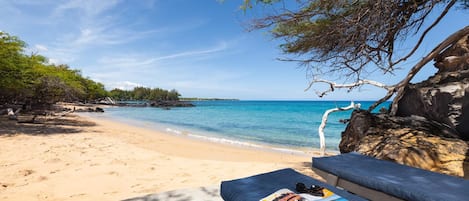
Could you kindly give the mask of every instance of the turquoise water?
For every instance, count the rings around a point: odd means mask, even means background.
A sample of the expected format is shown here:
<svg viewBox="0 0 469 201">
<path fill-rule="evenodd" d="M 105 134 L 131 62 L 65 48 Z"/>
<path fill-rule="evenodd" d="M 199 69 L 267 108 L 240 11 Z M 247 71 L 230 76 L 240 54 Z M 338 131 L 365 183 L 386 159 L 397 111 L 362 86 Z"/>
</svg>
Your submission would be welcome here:
<svg viewBox="0 0 469 201">
<path fill-rule="evenodd" d="M 172 134 L 188 136 L 226 143 L 253 146 L 265 146 L 281 148 L 319 148 L 319 142 L 318 129 L 324 112 L 328 109 L 350 105 L 350 101 L 193 101 L 196 107 L 184 108 L 173 108 L 169 110 L 165 110 L 158 108 L 145 107 L 141 108 L 123 107 L 106 108 L 105 116 L 130 122 L 139 122 L 156 129 L 160 129 Z M 340 119 L 346 119 L 350 117 L 351 111 L 330 113 L 325 130 L 327 150 L 338 150 L 341 133 L 345 128 L 345 124 L 339 122 Z M 365 109 L 374 102 L 358 101 Z"/>
</svg>

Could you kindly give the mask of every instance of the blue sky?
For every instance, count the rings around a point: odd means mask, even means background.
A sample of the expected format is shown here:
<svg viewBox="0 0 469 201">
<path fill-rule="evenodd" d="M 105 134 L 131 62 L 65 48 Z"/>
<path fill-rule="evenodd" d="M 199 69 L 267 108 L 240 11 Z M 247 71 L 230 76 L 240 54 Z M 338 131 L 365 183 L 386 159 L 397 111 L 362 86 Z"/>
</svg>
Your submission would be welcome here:
<svg viewBox="0 0 469 201">
<path fill-rule="evenodd" d="M 83 75 L 104 84 L 108 88 L 131 88 L 135 86 L 156 87 L 167 89 L 176 89 L 185 97 L 206 97 L 252 99 L 279 99 L 319 100 L 313 90 L 304 92 L 309 80 L 304 69 L 298 67 L 297 63 L 279 61 L 275 59 L 283 56 L 278 47 L 279 41 L 273 40 L 265 30 L 246 32 L 244 24 L 255 14 L 261 13 L 261 9 L 249 11 L 247 15 L 239 9 L 242 0 L 226 0 L 222 3 L 216 0 L 76 0 L 69 1 L 55 0 L 2 0 L 0 4 L 0 29 L 18 37 L 28 43 L 28 51 L 38 53 L 47 57 L 54 63 L 65 63 L 75 69 L 80 69 Z M 397 72 L 394 77 L 377 73 L 370 78 L 389 84 L 396 83 L 405 75 L 410 67 L 451 33 L 467 25 L 469 17 L 469 11 L 454 10 L 430 35 L 418 53 L 401 66 L 403 70 Z M 364 87 L 349 93 L 344 90 L 325 96 L 323 100 L 372 100 L 379 99 L 385 94 L 384 90 L 371 87 Z M 417 76 L 416 80 L 424 79 L 435 72 L 432 66 L 428 66 Z M 330 78 L 341 82 L 340 78 Z M 316 85 L 320 88 L 325 86 Z"/>
</svg>

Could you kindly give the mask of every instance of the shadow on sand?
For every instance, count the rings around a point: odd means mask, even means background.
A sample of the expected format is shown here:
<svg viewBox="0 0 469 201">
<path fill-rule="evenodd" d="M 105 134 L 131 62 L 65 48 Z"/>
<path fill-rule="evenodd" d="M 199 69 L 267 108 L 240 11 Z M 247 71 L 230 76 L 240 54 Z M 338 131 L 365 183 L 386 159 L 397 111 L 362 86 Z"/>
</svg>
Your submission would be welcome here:
<svg viewBox="0 0 469 201">
<path fill-rule="evenodd" d="M 84 127 L 88 127 L 97 125 L 95 123 L 81 120 L 73 115 L 65 116 L 37 116 L 33 121 L 33 115 L 23 115 L 18 117 L 19 121 L 10 120 L 5 116 L 0 116 L 0 136 L 8 136 L 17 134 L 36 135 L 48 135 L 68 133 L 78 133 L 82 131 Z"/>
<path fill-rule="evenodd" d="M 176 190 L 155 194 L 146 195 L 146 196 L 131 198 L 122 201 L 196 201 L 200 200 L 209 201 L 224 201 L 220 196 L 219 190 L 219 186 L 217 184 L 216 186 L 202 187 L 188 189 L 184 189 Z"/>
<path fill-rule="evenodd" d="M 220 195 L 220 185 L 213 185 L 215 186 L 202 187 L 186 189 L 182 189 L 153 194 L 145 195 L 145 196 L 130 198 L 121 201 L 196 201 L 200 200 L 209 201 L 223 201 Z M 312 163 L 306 161 L 299 164 L 295 165 L 295 169 L 300 172 L 317 179 L 322 178 L 312 172 Z"/>
</svg>

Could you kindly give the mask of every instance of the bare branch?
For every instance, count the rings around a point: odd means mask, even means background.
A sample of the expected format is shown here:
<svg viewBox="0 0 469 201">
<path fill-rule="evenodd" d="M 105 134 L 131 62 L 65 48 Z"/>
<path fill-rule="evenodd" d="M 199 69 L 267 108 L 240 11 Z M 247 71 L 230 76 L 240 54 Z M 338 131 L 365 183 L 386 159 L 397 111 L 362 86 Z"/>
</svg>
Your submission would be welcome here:
<svg viewBox="0 0 469 201">
<path fill-rule="evenodd" d="M 338 84 L 334 82 L 328 80 L 318 79 L 313 79 L 315 80 L 311 81 L 307 88 L 304 90 L 306 91 L 310 89 L 314 83 L 325 83 L 330 85 L 330 87 L 328 90 L 321 92 L 316 92 L 320 98 L 321 97 L 322 97 L 328 93 L 333 91 L 337 88 L 345 88 L 350 90 L 356 87 L 364 85 L 370 85 L 374 86 L 388 90 L 388 91 L 393 89 L 393 87 L 384 84 L 376 81 L 363 79 L 364 80 L 358 80 L 357 82 L 345 84 Z"/>
<path fill-rule="evenodd" d="M 393 88 L 390 88 L 385 96 L 371 105 L 368 109 L 368 112 L 370 112 L 376 108 L 377 106 L 386 101 L 390 99 L 395 92 L 395 87 L 391 87 Z"/>
<path fill-rule="evenodd" d="M 418 49 L 429 31 L 439 23 L 447 13 L 450 9 L 452 7 L 453 7 L 456 2 L 456 0 L 452 0 L 446 7 L 445 9 L 435 21 L 423 32 L 418 41 L 412 50 L 405 56 L 401 58 L 394 62 L 390 62 L 390 66 L 393 66 L 401 62 L 406 60 L 414 54 L 417 49 Z"/>
<path fill-rule="evenodd" d="M 326 125 L 329 113 L 340 111 L 345 111 L 349 110 L 356 109 L 360 108 L 362 106 L 360 104 L 356 104 L 352 101 L 350 105 L 349 106 L 340 108 L 338 107 L 331 109 L 327 110 L 323 115 L 321 123 L 318 129 L 319 139 L 320 137 L 320 150 L 321 156 L 324 156 L 325 154 L 325 148 L 326 150 L 325 142 L 324 129 Z"/>
</svg>

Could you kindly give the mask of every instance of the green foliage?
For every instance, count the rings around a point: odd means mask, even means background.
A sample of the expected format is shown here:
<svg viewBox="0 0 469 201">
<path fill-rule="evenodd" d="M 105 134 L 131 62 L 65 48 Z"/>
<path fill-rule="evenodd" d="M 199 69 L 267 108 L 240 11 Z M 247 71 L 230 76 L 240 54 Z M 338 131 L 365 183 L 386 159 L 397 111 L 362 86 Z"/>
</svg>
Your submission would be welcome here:
<svg viewBox="0 0 469 201">
<path fill-rule="evenodd" d="M 27 64 L 27 58 L 22 52 L 25 47 L 26 46 L 24 42 L 15 37 L 3 32 L 0 32 L 0 77 L 1 75 L 0 84 L 0 100 L 16 98 L 20 98 L 28 93 L 30 88 L 27 78 L 32 76 L 28 75 L 31 71 Z"/>
<path fill-rule="evenodd" d="M 249 9 L 253 7 L 253 4 L 251 0 L 243 0 L 243 3 L 240 8 L 243 10 Z M 272 4 L 276 2 L 278 2 L 281 0 L 256 0 L 255 3 Z"/>
<path fill-rule="evenodd" d="M 27 102 L 35 104 L 52 104 L 58 101 L 90 101 L 105 97 L 107 93 L 104 88 L 103 84 L 95 82 L 82 76 L 80 71 L 71 69 L 66 65 L 58 65 L 48 64 L 47 60 L 44 56 L 32 54 L 27 56 L 24 52 L 25 43 L 16 37 L 0 31 L 0 104 L 11 103 L 25 103 Z"/>
<path fill-rule="evenodd" d="M 109 95 L 113 98 L 119 100 L 139 100 L 144 101 L 142 100 L 149 101 L 178 101 L 179 99 L 180 94 L 174 89 L 170 90 L 170 91 L 159 88 L 152 88 L 140 87 L 136 87 L 132 90 L 128 90 L 114 89 L 110 91 Z"/>
<path fill-rule="evenodd" d="M 64 64 L 59 65 L 49 64 L 47 60 L 44 56 L 33 54 L 27 55 L 23 52 L 27 44 L 14 36 L 9 35 L 8 33 L 0 32 L 0 105 L 5 104 L 12 103 L 16 104 L 21 103 L 28 103 L 40 105 L 52 104 L 61 101 L 71 102 L 74 101 L 80 101 L 84 102 L 97 100 L 109 96 L 122 100 L 179 100 L 180 94 L 174 89 L 170 91 L 158 88 L 150 89 L 151 88 L 137 87 L 131 91 L 116 89 L 110 91 L 106 91 L 104 85 L 87 78 L 83 77 L 79 70 L 71 69 L 68 65 Z"/>
<path fill-rule="evenodd" d="M 282 1 L 288 8 L 281 6 L 272 6 L 274 11 L 262 18 L 253 20 L 251 29 L 258 29 L 269 28 L 274 38 L 282 39 L 281 49 L 291 57 L 283 60 L 296 61 L 310 68 L 313 77 L 328 74 L 349 77 L 358 80 L 379 69 L 384 73 L 394 72 L 397 65 L 407 60 L 414 54 L 429 31 L 456 5 L 463 9 L 469 9 L 469 0 L 434 0 L 422 1 L 414 0 L 410 1 L 404 0 L 393 1 L 377 0 L 356 0 L 352 1 L 334 0 L 298 0 L 294 1 Z M 252 0 L 245 0 L 242 5 L 248 8 L 252 6 L 251 2 L 269 4 L 275 3 L 275 1 Z M 419 38 L 418 42 L 406 41 L 408 37 L 413 35 Z"/>
</svg>

